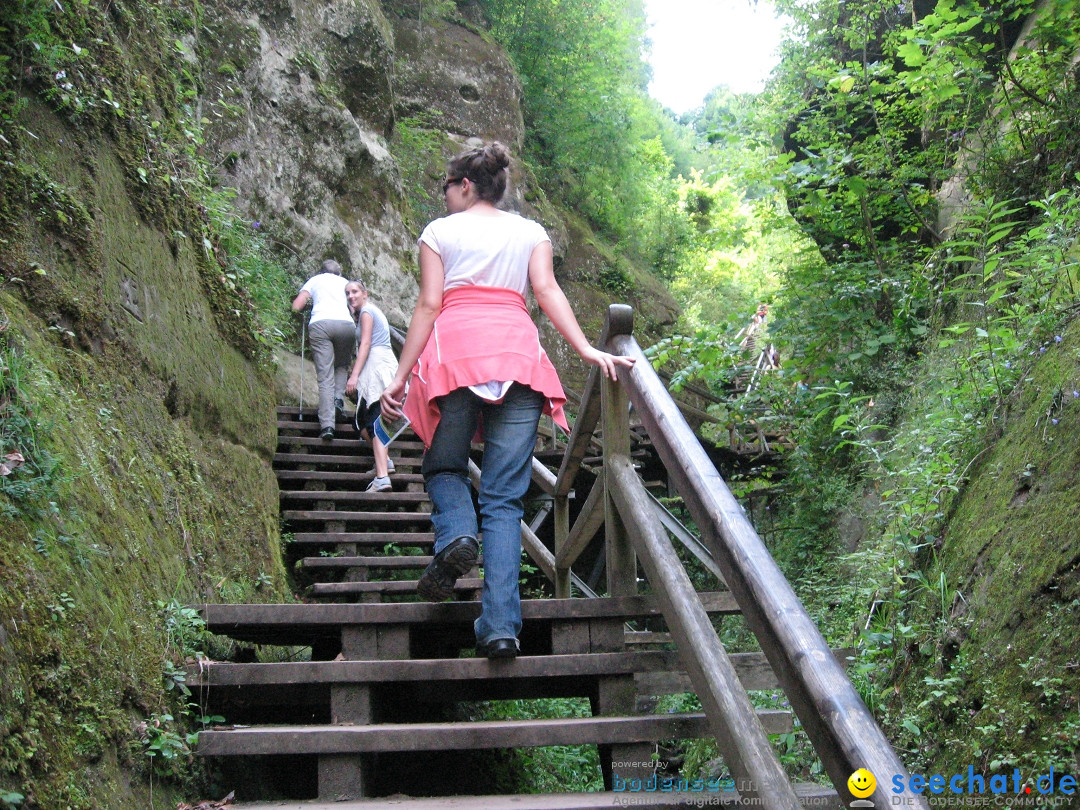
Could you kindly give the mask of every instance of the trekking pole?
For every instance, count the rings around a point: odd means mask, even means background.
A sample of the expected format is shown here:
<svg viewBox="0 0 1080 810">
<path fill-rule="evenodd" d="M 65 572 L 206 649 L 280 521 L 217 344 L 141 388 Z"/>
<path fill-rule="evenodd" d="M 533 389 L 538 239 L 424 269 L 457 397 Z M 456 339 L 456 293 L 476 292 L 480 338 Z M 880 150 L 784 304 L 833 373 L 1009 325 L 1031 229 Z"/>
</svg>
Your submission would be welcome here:
<svg viewBox="0 0 1080 810">
<path fill-rule="evenodd" d="M 303 421 L 303 402 L 304 380 L 305 354 L 306 332 L 306 317 L 302 323 L 301 361 L 300 389 L 299 406 L 299 412 L 298 421 Z"/>
</svg>

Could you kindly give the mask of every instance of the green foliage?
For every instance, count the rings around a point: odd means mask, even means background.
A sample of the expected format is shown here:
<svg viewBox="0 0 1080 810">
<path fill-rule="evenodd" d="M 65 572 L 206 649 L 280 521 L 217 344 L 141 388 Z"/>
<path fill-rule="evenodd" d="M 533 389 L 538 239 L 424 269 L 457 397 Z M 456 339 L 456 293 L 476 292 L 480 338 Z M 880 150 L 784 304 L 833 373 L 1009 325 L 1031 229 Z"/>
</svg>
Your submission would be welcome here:
<svg viewBox="0 0 1080 810">
<path fill-rule="evenodd" d="M 524 88 L 523 111 L 526 119 L 528 160 L 537 167 L 543 185 L 585 216 L 607 236 L 622 243 L 629 252 L 658 267 L 671 261 L 664 254 L 672 249 L 668 218 L 674 203 L 674 170 L 663 140 L 674 141 L 671 122 L 645 93 L 648 76 L 643 57 L 645 18 L 641 0 L 603 0 L 591 4 L 564 0 L 541 4 L 516 0 L 485 0 L 482 4 L 497 39 L 506 46 L 517 66 Z"/>
<path fill-rule="evenodd" d="M 0 470 L 0 521 L 20 516 L 41 516 L 56 510 L 56 486 L 60 473 L 60 460 L 37 439 L 50 428 L 35 417 L 35 407 L 29 391 L 30 378 L 34 373 L 32 361 L 10 332 L 0 331 L 0 462 L 4 465 Z"/>
<path fill-rule="evenodd" d="M 173 598 L 168 603 L 159 600 L 155 603 L 163 618 L 164 627 L 169 647 L 182 658 L 194 657 L 202 653 L 210 635 L 206 629 L 206 624 L 198 610 L 181 603 Z"/>
<path fill-rule="evenodd" d="M 551 793 L 573 791 L 591 791 L 604 790 L 596 746 L 582 745 L 516 749 L 514 753 L 516 761 L 514 772 L 521 774 L 524 781 L 506 785 L 508 791 L 526 793 Z M 591 713 L 588 699 L 555 699 L 494 701 L 475 704 L 471 713 L 476 720 L 499 720 L 589 717 Z"/>
<path fill-rule="evenodd" d="M 438 126 L 438 119 L 441 114 L 437 111 L 424 111 L 414 116 L 396 119 L 391 149 L 401 170 L 406 208 L 406 217 L 410 228 L 417 233 L 429 221 L 445 214 L 444 200 L 430 191 L 434 188 L 438 188 L 443 176 L 445 160 L 444 150 L 446 141 L 445 136 Z"/>
</svg>

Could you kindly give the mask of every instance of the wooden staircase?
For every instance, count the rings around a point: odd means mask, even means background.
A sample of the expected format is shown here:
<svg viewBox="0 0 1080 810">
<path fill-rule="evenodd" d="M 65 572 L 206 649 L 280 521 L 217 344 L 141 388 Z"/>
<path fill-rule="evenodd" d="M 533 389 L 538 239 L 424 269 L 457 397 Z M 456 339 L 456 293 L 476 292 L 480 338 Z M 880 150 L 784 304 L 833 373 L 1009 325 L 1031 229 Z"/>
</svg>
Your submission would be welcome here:
<svg viewBox="0 0 1080 810">
<path fill-rule="evenodd" d="M 293 408 L 279 408 L 279 447 L 274 459 L 281 491 L 282 519 L 297 580 L 309 583 L 304 604 L 202 605 L 208 631 L 252 644 L 285 648 L 301 659 L 269 663 L 202 663 L 188 674 L 207 713 L 225 715 L 229 723 L 200 733 L 198 754 L 225 762 L 255 762 L 292 776 L 291 802 L 241 805 L 250 808 L 388 807 L 431 808 L 469 807 L 567 810 L 629 803 L 644 807 L 691 803 L 734 804 L 749 797 L 770 808 L 846 807 L 835 789 L 787 784 L 774 754 L 746 742 L 793 729 L 791 712 L 752 709 L 744 691 L 785 687 L 765 653 L 726 655 L 707 617 L 740 614 L 746 607 L 723 583 L 714 593 L 695 593 L 669 569 L 671 556 L 657 546 L 663 532 L 647 513 L 645 486 L 633 471 L 629 439 L 621 440 L 611 418 L 628 410 L 604 388 L 603 470 L 571 529 L 567 501 L 579 465 L 597 442 L 582 438 L 599 419 L 599 387 L 586 394 L 558 476 L 537 462 L 533 467 L 536 495 L 553 503 L 554 551 L 546 548 L 523 522 L 523 544 L 560 598 L 523 599 L 519 658 L 492 661 L 474 656 L 472 622 L 479 614 L 479 570 L 459 579 L 455 601 L 438 604 L 417 601 L 416 580 L 431 558 L 430 508 L 419 473 L 420 442 L 399 440 L 392 446 L 394 492 L 365 493 L 373 462 L 369 447 L 344 426 L 330 443 L 317 439 L 317 421 Z M 597 745 L 606 793 L 473 796 L 464 752 L 565 745 Z M 667 791 L 649 788 L 658 741 L 715 737 L 741 790 L 728 781 Z M 514 721 L 469 721 L 453 715 L 460 701 L 587 697 L 591 716 Z M 571 565 L 603 524 L 609 596 L 570 599 Z M 698 691 L 705 712 L 655 713 L 656 696 Z M 629 527 L 653 593 L 637 593 L 638 564 L 625 552 Z M 680 652 L 654 647 L 676 641 Z"/>
</svg>

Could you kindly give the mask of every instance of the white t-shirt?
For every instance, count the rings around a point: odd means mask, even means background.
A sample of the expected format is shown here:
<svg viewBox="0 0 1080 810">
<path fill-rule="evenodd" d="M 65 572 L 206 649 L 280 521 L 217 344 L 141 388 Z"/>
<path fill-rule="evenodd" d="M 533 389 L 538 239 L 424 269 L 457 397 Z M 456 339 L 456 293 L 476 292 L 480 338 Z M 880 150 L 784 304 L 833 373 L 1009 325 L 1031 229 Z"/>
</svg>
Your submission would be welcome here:
<svg viewBox="0 0 1080 810">
<path fill-rule="evenodd" d="M 545 230 L 539 223 L 511 213 L 492 216 L 471 213 L 465 211 L 434 220 L 423 230 L 419 242 L 427 245 L 441 257 L 444 271 L 444 292 L 459 287 L 470 285 L 512 289 L 525 297 L 528 287 L 528 263 L 536 245 L 550 240 Z M 485 400 L 499 403 L 513 384 L 512 381 L 491 381 L 470 386 L 470 390 Z"/>
<path fill-rule="evenodd" d="M 312 309 L 308 324 L 312 324 L 323 320 L 352 321 L 352 316 L 349 310 L 345 293 L 345 288 L 349 281 L 342 276 L 330 273 L 319 273 L 308 280 L 301 288 L 301 292 L 307 291 L 312 299 Z"/>
<path fill-rule="evenodd" d="M 505 212 L 495 217 L 464 211 L 434 220 L 424 229 L 419 241 L 426 244 L 440 256 L 444 271 L 444 291 L 467 285 L 485 286 L 512 289 L 525 296 L 528 288 L 528 264 L 533 250 L 538 244 L 550 240 L 544 228 L 538 223 L 515 214 Z"/>
</svg>

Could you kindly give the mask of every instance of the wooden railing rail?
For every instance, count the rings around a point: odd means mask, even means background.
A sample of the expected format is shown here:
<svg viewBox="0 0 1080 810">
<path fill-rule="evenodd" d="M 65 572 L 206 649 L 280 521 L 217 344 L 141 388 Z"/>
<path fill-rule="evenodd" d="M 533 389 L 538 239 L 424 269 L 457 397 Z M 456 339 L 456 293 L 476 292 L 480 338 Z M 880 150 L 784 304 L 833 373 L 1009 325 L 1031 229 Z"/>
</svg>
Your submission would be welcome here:
<svg viewBox="0 0 1080 810">
<path fill-rule="evenodd" d="M 876 807 L 890 806 L 889 783 L 895 774 L 907 781 L 906 770 L 800 602 L 632 336 L 632 316 L 627 306 L 615 305 L 610 308 L 605 342 L 600 346 L 614 353 L 636 357 L 634 368 L 619 368 L 620 389 L 629 398 L 708 546 L 747 622 L 762 648 L 845 805 L 853 800 L 846 783 L 853 772 L 864 767 L 877 776 L 877 787 L 871 798 Z M 679 645 L 688 669 L 712 667 L 715 663 L 701 658 L 696 648 Z M 619 446 L 605 422 L 605 445 L 621 456 Z M 607 538 L 621 544 L 621 532 L 605 525 Z M 924 798 L 914 794 L 912 806 L 929 810 Z M 604 413 L 613 416 L 622 406 L 615 401 Z M 664 598 L 681 602 L 685 596 L 669 592 Z M 605 470 L 605 480 L 611 482 L 612 469 Z"/>
</svg>

